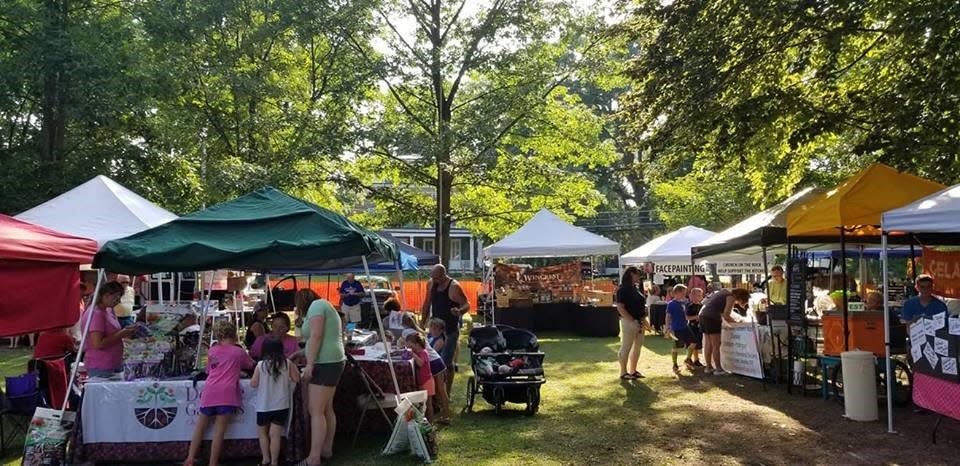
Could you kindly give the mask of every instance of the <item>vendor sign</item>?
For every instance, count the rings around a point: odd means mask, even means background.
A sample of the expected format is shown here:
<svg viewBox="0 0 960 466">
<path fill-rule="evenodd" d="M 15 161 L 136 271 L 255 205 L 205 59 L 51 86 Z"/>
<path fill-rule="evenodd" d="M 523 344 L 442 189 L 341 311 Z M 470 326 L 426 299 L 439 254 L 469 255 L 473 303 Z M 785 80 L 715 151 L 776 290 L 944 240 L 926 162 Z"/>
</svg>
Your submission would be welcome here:
<svg viewBox="0 0 960 466">
<path fill-rule="evenodd" d="M 935 287 L 937 294 L 947 297 L 956 298 L 960 298 L 960 251 L 944 251 L 931 248 L 924 248 L 922 260 L 923 266 L 923 272 L 932 276 L 935 281 Z"/>
<path fill-rule="evenodd" d="M 496 264 L 494 271 L 494 282 L 496 287 L 514 288 L 524 286 L 532 290 L 549 289 L 555 289 L 571 285 L 576 286 L 581 284 L 582 280 L 581 263 L 577 261 L 553 266 L 532 268 L 514 264 Z"/>
<path fill-rule="evenodd" d="M 193 381 L 158 381 L 154 382 L 117 382 L 89 383 L 85 385 L 81 416 L 84 443 L 126 443 L 190 441 L 198 415 L 200 394 L 205 383 L 199 381 L 194 388 Z M 249 387 L 249 380 L 241 380 L 243 408 L 232 420 L 225 435 L 225 439 L 257 439 L 255 400 L 256 391 Z M 207 433 L 209 439 L 212 432 L 211 428 Z"/>
<path fill-rule="evenodd" d="M 708 275 L 709 271 L 705 262 L 695 264 L 687 263 L 669 263 L 653 264 L 652 273 L 672 276 Z M 740 275 L 763 274 L 764 270 L 762 262 L 756 261 L 722 261 L 717 263 L 717 273 L 720 275 Z"/>
<path fill-rule="evenodd" d="M 736 374 L 762 379 L 763 375 L 754 322 L 730 323 L 725 322 L 722 327 L 720 351 L 722 368 L 726 371 Z"/>
</svg>

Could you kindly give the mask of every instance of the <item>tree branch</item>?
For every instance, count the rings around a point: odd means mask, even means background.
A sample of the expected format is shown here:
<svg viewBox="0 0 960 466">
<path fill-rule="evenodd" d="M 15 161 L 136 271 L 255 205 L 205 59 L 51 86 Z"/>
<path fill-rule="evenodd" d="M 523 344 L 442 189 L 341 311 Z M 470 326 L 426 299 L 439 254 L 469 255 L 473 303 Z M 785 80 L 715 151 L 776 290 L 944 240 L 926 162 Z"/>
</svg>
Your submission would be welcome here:
<svg viewBox="0 0 960 466">
<path fill-rule="evenodd" d="M 432 136 L 436 135 L 435 131 L 428 125 L 419 118 L 407 104 L 385 75 L 377 68 L 377 73 L 381 80 L 387 87 L 390 93 L 401 107 L 406 115 L 425 131 Z M 369 61 L 373 61 L 364 49 L 351 34 L 348 36 L 351 44 Z"/>
</svg>

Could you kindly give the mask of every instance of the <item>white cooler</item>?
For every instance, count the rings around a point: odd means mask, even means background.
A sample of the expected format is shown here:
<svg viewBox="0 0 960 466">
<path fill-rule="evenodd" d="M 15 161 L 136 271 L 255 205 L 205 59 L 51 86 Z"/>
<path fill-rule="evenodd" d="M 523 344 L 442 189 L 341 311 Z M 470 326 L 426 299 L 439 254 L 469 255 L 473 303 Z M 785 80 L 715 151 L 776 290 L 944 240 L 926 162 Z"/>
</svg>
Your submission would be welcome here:
<svg viewBox="0 0 960 466">
<path fill-rule="evenodd" d="M 850 351 L 841 353 L 843 391 L 845 410 L 845 417 L 855 421 L 878 421 L 878 415 L 876 365 L 876 357 L 873 353 L 865 351 Z"/>
</svg>

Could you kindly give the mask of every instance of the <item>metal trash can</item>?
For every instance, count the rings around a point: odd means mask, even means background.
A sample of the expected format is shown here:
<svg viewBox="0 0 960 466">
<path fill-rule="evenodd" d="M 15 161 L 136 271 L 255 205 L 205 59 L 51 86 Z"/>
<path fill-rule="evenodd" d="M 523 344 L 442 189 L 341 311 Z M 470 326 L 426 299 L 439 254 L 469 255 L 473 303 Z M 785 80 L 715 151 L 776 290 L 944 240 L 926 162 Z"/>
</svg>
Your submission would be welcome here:
<svg viewBox="0 0 960 466">
<path fill-rule="evenodd" d="M 876 365 L 876 357 L 873 353 L 865 351 L 849 351 L 841 353 L 842 376 L 845 412 L 845 417 L 855 421 L 878 421 L 878 415 Z"/>
</svg>

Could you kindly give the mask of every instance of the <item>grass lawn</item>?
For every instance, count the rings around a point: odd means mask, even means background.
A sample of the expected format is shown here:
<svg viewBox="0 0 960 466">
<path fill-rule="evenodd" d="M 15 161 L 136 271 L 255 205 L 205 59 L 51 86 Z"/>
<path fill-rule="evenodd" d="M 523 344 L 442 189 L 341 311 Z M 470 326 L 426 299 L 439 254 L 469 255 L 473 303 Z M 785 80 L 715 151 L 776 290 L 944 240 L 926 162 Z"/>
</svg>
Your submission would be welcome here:
<svg viewBox="0 0 960 466">
<path fill-rule="evenodd" d="M 637 382 L 619 382 L 616 360 L 618 340 L 543 334 L 540 339 L 547 356 L 547 384 L 543 387 L 541 411 L 534 417 L 523 417 L 520 406 L 498 417 L 480 397 L 473 414 L 458 414 L 464 403 L 466 372 L 459 373 L 455 383 L 453 401 L 456 413 L 451 426 L 441 431 L 439 464 L 537 464 L 679 464 L 944 464 L 954 462 L 960 441 L 960 424 L 946 419 L 940 429 L 939 444 L 931 445 L 929 434 L 937 416 L 914 414 L 909 408 L 896 411 L 898 434 L 886 434 L 886 422 L 856 423 L 842 419 L 842 406 L 834 401 L 787 394 L 784 386 L 775 386 L 740 377 L 710 377 L 686 374 L 678 378 L 670 372 L 669 341 L 648 335 L 639 370 L 648 376 Z M 349 438 L 340 439 L 333 464 L 418 464 L 413 458 L 402 456 L 385 458 L 378 454 L 386 441 L 386 433 L 362 438 L 356 449 L 350 449 Z M 22 367 L 26 357 L 0 349 L 0 367 Z M 466 368 L 467 353 L 461 352 L 461 368 Z"/>
</svg>

